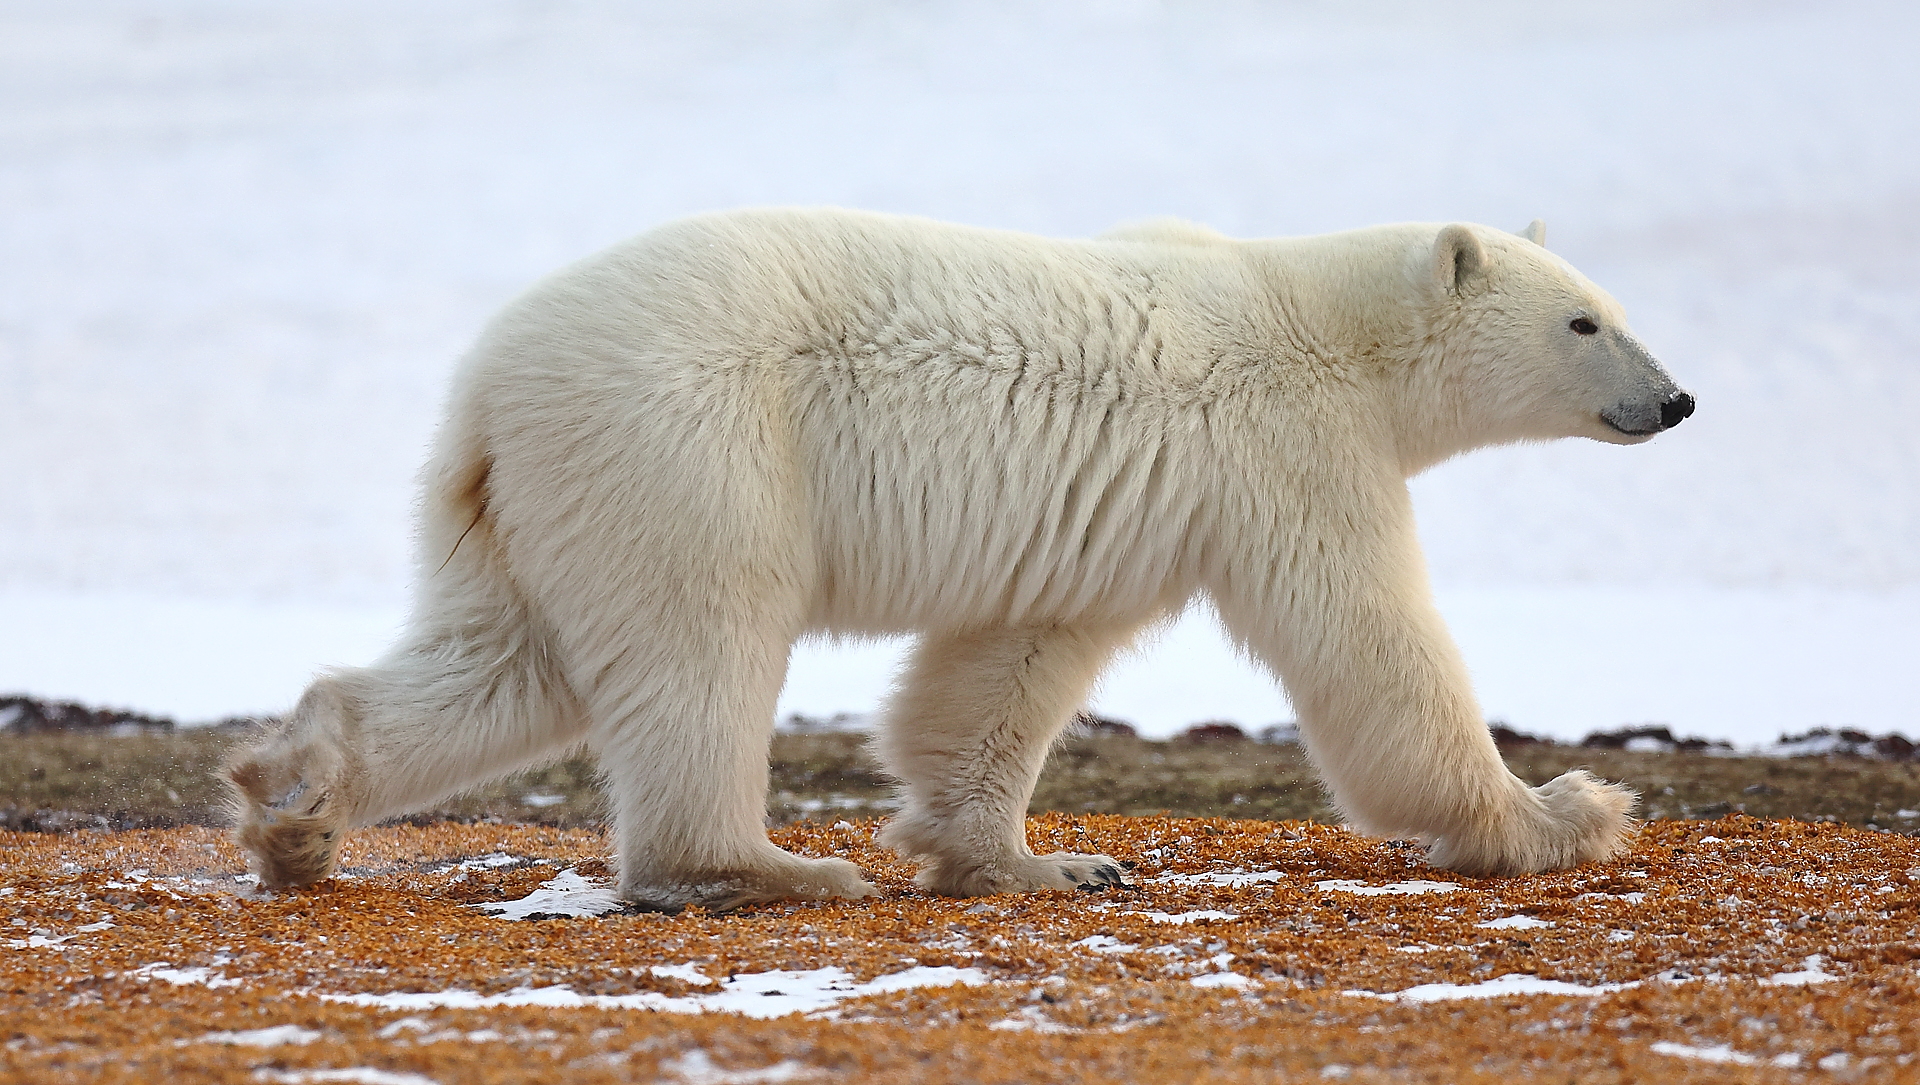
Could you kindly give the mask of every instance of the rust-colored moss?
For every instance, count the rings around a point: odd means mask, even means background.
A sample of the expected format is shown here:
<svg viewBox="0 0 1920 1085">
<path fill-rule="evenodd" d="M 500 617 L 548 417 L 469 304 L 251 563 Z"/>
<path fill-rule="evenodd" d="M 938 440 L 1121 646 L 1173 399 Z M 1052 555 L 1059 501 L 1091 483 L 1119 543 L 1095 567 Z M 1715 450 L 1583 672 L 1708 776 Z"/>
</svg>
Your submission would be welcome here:
<svg viewBox="0 0 1920 1085">
<path fill-rule="evenodd" d="M 1787 1081 L 1815 1071 L 1841 1080 L 1920 1081 L 1920 840 L 1832 825 L 1747 819 L 1649 823 L 1622 859 L 1545 876 L 1477 881 L 1424 867 L 1417 849 L 1313 823 L 1047 815 L 1029 822 L 1034 849 L 1098 850 L 1135 863 L 1136 889 L 950 900 L 914 890 L 909 866 L 872 843 L 875 822 L 795 823 L 774 832 L 783 847 L 856 860 L 888 895 L 879 900 L 764 906 L 733 914 L 501 921 L 464 905 L 524 896 L 564 869 L 605 877 L 604 840 L 597 832 L 526 826 L 444 824 L 357 832 L 343 853 L 344 876 L 306 891 L 262 896 L 236 880 L 243 860 L 221 833 L 197 828 L 63 836 L 0 833 L 0 1081 L 294 1081 L 301 1069 L 369 1067 L 445 1082 L 679 1080 L 706 1066 L 744 1072 L 788 1062 L 825 1080 L 890 1082 L 1427 1081 Z M 580 994 L 695 993 L 701 989 L 650 967 L 690 964 L 708 976 L 838 966 L 864 980 L 923 964 L 979 968 L 987 985 L 904 991 L 840 1003 L 825 1013 L 768 1020 L 634 1010 L 510 1008 L 400 1012 L 325 1001 L 320 995 L 565 986 Z M 1516 974 L 1578 984 L 1641 984 L 1601 995 L 1396 1003 L 1360 995 Z M 319 1034 L 309 1043 L 261 1047 L 207 1042 L 207 1035 L 284 1025 Z M 1457 892 L 1366 896 L 1317 887 L 1318 882 L 1396 883 L 1420 879 L 1457 883 Z M 1277 879 L 1232 887 L 1194 875 L 1277 871 Z M 1809 971 L 1809 957 L 1828 982 L 1768 985 L 1765 978 Z M 1655 1049 L 1726 1050 L 1746 1062 L 1714 1062 Z M 1230 912 L 1175 925 L 1136 913 Z M 1196 987 L 1193 977 L 1226 971 L 1245 980 Z M 218 982 L 170 983 L 193 968 Z M 461 862 L 509 855 L 511 865 Z"/>
</svg>

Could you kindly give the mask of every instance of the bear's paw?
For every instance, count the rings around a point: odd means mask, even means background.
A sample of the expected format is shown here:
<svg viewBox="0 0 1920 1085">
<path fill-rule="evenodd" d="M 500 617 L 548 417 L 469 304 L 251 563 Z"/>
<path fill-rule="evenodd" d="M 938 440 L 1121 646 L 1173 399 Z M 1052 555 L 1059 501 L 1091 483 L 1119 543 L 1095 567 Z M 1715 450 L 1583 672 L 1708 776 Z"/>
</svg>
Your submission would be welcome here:
<svg viewBox="0 0 1920 1085">
<path fill-rule="evenodd" d="M 676 913 L 693 905 L 715 914 L 766 901 L 800 899 L 857 899 L 879 895 L 880 891 L 865 879 L 857 866 L 842 859 L 807 859 L 781 853 L 781 858 L 762 869 L 698 873 L 669 878 L 624 881 L 618 893 L 631 911 Z"/>
<path fill-rule="evenodd" d="M 1487 810 L 1477 822 L 1431 838 L 1428 859 L 1435 866 L 1475 876 L 1509 876 L 1564 869 L 1586 862 L 1607 859 L 1619 853 L 1635 823 L 1632 815 L 1638 796 L 1628 788 L 1605 782 L 1582 770 L 1573 770 L 1531 790 L 1516 782 L 1511 807 Z"/>
<path fill-rule="evenodd" d="M 1043 855 L 1027 854 L 969 861 L 936 858 L 927 863 L 914 880 L 922 887 L 943 895 L 963 897 L 1048 890 L 1072 890 L 1095 891 L 1132 885 L 1121 863 L 1107 856 L 1060 852 Z"/>
</svg>

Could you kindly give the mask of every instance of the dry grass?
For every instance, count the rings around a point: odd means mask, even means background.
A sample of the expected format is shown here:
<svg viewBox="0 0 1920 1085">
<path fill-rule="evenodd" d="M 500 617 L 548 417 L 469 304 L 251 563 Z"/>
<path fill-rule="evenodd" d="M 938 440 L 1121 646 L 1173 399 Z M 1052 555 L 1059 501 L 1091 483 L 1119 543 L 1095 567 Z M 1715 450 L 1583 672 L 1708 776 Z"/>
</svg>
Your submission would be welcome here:
<svg viewBox="0 0 1920 1085">
<path fill-rule="evenodd" d="M 206 731 L 145 731 L 122 735 L 90 731 L 48 731 L 21 735 L 0 734 L 0 827 L 41 829 L 165 827 L 192 824 L 220 824 L 226 801 L 217 775 L 225 751 L 235 738 L 234 732 Z"/>
<path fill-rule="evenodd" d="M 75 731 L 0 735 L 0 826 L 31 829 L 163 827 L 184 824 L 221 825 L 225 806 L 216 773 L 225 749 L 240 736 L 234 731 L 197 730 L 119 735 Z M 1640 790 L 1643 816 L 1654 818 L 1712 817 L 1727 813 L 1832 821 L 1912 832 L 1920 820 L 1899 812 L 1920 810 L 1920 764 L 1883 762 L 1851 757 L 1755 758 L 1523 745 L 1506 751 L 1515 772 L 1535 784 L 1578 766 Z M 1248 742 L 1160 742 L 1113 735 L 1069 737 L 1054 752 L 1034 798 L 1032 811 L 1337 822 L 1299 747 Z M 883 815 L 889 808 L 890 785 L 854 734 L 780 734 L 774 741 L 768 815 L 775 822 Z M 503 779 L 408 820 L 493 820 L 573 827 L 597 826 L 603 817 L 593 761 L 578 756 Z"/>
</svg>

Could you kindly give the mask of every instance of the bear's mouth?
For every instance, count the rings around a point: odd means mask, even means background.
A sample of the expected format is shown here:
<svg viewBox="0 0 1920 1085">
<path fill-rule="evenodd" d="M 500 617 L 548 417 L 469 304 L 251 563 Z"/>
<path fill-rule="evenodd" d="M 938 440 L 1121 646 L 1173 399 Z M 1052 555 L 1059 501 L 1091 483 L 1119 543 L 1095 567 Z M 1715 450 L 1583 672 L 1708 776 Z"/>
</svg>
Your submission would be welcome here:
<svg viewBox="0 0 1920 1085">
<path fill-rule="evenodd" d="M 1606 413 L 1602 412 L 1598 416 L 1608 427 L 1623 435 L 1638 437 L 1649 437 L 1662 432 L 1662 428 L 1657 426 L 1649 429 L 1630 429 L 1618 423 Z"/>
</svg>

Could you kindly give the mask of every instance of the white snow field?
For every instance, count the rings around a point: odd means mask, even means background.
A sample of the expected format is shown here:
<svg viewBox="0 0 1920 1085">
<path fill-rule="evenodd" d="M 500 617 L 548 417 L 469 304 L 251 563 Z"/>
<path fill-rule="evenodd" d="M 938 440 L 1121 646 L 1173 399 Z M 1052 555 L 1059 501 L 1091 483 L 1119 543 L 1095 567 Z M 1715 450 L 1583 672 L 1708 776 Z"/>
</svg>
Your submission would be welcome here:
<svg viewBox="0 0 1920 1085">
<path fill-rule="evenodd" d="M 1244 236 L 1317 232 L 1395 220 L 1548 221 L 1550 244 L 1623 300 L 1639 332 L 1701 402 L 1692 421 L 1643 448 L 1577 443 L 1492 450 L 1438 468 L 1415 483 L 1434 578 L 1492 717 L 1553 736 L 1640 722 L 1749 744 L 1818 725 L 1920 732 L 1920 136 L 1920 9 L 1896 3 L 1049 3 L 424 3 L 0 0 L 0 688 L 204 719 L 285 708 L 316 667 L 371 660 L 404 614 L 412 485 L 451 364 L 493 310 L 537 277 L 604 245 L 685 213 L 754 204 L 838 204 L 1079 237 L 1146 215 L 1183 215 Z M 1259 726 L 1291 715 L 1272 682 L 1238 661 L 1199 612 L 1112 672 L 1092 707 L 1159 733 L 1220 717 Z M 898 644 L 799 650 L 782 712 L 869 711 L 884 692 Z"/>
</svg>

